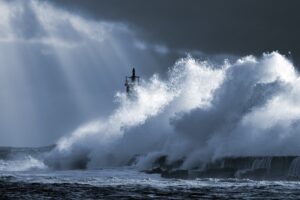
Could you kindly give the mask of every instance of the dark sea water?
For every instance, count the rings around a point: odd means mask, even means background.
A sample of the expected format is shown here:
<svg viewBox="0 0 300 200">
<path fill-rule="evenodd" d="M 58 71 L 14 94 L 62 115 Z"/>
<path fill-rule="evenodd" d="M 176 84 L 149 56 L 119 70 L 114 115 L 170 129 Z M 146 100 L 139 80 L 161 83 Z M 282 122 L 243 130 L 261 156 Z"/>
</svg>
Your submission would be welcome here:
<svg viewBox="0 0 300 200">
<path fill-rule="evenodd" d="M 38 170 L 22 172 L 0 172 L 0 191 L 1 199 L 300 199 L 300 182 L 266 181 L 259 181 L 232 179 L 202 179 L 190 180 L 168 179 L 161 178 L 159 175 L 151 175 L 143 173 L 133 169 L 116 168 L 114 169 L 90 170 L 74 171 L 58 171 Z"/>
<path fill-rule="evenodd" d="M 5 199 L 88 199 L 300 199 L 300 182 L 292 181 L 256 181 L 245 179 L 195 179 L 191 180 L 175 179 L 166 179 L 157 174 L 147 174 L 130 167 L 124 168 L 116 168 L 92 170 L 78 170 L 58 171 L 49 169 L 42 161 L 41 157 L 45 152 L 49 152 L 53 147 L 37 148 L 4 148 L 0 147 L 0 200 Z"/>
</svg>

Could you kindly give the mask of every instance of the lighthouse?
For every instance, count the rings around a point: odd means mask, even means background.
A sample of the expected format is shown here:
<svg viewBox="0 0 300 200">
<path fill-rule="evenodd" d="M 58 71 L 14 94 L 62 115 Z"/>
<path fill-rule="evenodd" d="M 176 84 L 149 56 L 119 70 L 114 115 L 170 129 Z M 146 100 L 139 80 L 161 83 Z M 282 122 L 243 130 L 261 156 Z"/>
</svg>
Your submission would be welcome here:
<svg viewBox="0 0 300 200">
<path fill-rule="evenodd" d="M 132 75 L 128 77 L 128 76 L 125 77 L 125 81 L 126 93 L 129 95 L 133 90 L 135 86 L 135 85 L 139 84 L 139 78 L 141 77 L 137 76 L 136 77 L 135 68 L 133 68 L 132 71 Z"/>
</svg>

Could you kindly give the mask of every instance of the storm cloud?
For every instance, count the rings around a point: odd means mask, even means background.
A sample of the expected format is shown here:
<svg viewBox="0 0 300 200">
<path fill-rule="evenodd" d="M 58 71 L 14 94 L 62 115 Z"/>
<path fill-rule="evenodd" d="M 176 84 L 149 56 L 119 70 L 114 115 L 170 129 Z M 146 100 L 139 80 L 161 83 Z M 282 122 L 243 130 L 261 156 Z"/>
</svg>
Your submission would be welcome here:
<svg viewBox="0 0 300 200">
<path fill-rule="evenodd" d="M 260 55 L 264 52 L 278 51 L 286 55 L 291 53 L 293 59 L 298 66 L 300 59 L 300 51 L 299 40 L 300 30 L 297 24 L 300 24 L 300 16 L 298 13 L 300 2 L 295 0 L 288 1 L 272 0 L 248 0 L 244 1 L 234 0 L 223 1 L 211 0 L 205 0 L 199 1 L 195 0 L 179 1 L 181 0 L 150 1 L 128 0 L 130 1 L 114 0 L 104 0 L 100 1 L 94 0 L 87 1 L 73 0 L 54 0 L 53 2 L 57 5 L 70 10 L 84 14 L 89 17 L 99 20 L 104 20 L 118 22 L 128 24 L 136 33 L 140 37 L 149 43 L 154 43 L 166 46 L 171 51 L 199 51 L 206 54 L 232 54 L 240 56 L 251 54 Z"/>
</svg>

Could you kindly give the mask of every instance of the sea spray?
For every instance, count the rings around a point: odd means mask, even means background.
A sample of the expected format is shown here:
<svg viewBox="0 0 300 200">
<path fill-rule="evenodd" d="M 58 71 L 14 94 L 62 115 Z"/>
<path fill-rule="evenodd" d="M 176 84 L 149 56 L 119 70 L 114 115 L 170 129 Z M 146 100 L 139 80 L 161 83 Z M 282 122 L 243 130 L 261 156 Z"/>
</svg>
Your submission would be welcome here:
<svg viewBox="0 0 300 200">
<path fill-rule="evenodd" d="M 281 54 L 274 52 L 258 58 L 251 56 L 244 57 L 233 63 L 226 61 L 220 66 L 216 66 L 208 62 L 199 61 L 189 56 L 180 60 L 170 69 L 168 79 L 162 80 L 156 75 L 136 88 L 135 98 L 131 99 L 126 98 L 126 94 L 121 92 L 116 95 L 120 106 L 106 119 L 98 120 L 79 128 L 75 132 L 59 141 L 52 160 L 56 162 L 70 162 L 64 168 L 69 168 L 79 161 L 84 160 L 84 167 L 96 167 L 125 165 L 131 158 L 139 156 L 135 165 L 142 166 L 158 157 L 166 154 L 169 162 L 184 159 L 182 168 L 191 168 L 208 161 L 223 157 L 236 156 L 294 155 L 300 153 L 300 149 L 296 143 L 299 138 L 299 127 L 300 112 L 298 103 L 300 86 L 297 72 L 291 62 Z"/>
<path fill-rule="evenodd" d="M 62 138 L 59 142 L 56 150 L 58 154 L 73 156 L 73 149 L 76 148 L 92 150 L 99 150 L 100 148 L 103 154 L 112 142 L 121 137 L 125 130 L 129 129 L 134 126 L 137 126 L 144 123 L 147 119 L 156 115 L 163 110 L 164 107 L 171 101 L 174 96 L 174 94 L 170 92 L 166 84 L 159 80 L 157 76 L 153 76 L 149 82 L 135 88 L 134 97 L 129 98 L 125 93 L 117 93 L 116 97 L 120 105 L 106 120 L 97 120 L 80 127 L 68 137 Z M 101 162 L 103 166 L 106 162 L 102 160 Z"/>
<path fill-rule="evenodd" d="M 135 88 L 135 98 L 129 98 L 123 93 L 118 93 L 117 97 L 120 104 L 119 108 L 115 110 L 111 116 L 109 116 L 107 120 L 101 121 L 102 120 L 95 121 L 83 126 L 78 129 L 69 137 L 61 139 L 58 143 L 58 149 L 62 151 L 72 147 L 70 146 L 77 142 L 82 142 L 82 140 L 87 140 L 91 139 L 93 140 L 98 139 L 96 142 L 100 144 L 106 143 L 119 137 L 123 134 L 125 129 L 144 123 L 147 118 L 157 115 L 163 108 L 167 104 L 172 100 L 173 96 L 168 90 L 166 86 L 163 82 L 159 81 L 157 77 L 155 76 L 151 79 L 149 84 L 143 87 L 139 87 Z"/>
<path fill-rule="evenodd" d="M 4 160 L 0 159 L 0 171 L 3 172 L 3 171 L 8 172 L 24 171 L 35 170 L 46 170 L 47 168 L 47 167 L 42 161 L 37 158 L 31 157 L 33 156 L 28 155 L 21 158 L 9 159 Z"/>
<path fill-rule="evenodd" d="M 54 151 L 55 156 L 51 158 L 51 162 L 56 162 L 55 166 L 61 168 L 71 168 L 82 161 L 92 163 L 96 162 L 98 166 L 109 165 L 111 164 L 114 151 L 119 149 L 112 146 L 116 141 L 122 139 L 124 133 L 129 133 L 132 128 L 141 126 L 148 120 L 155 117 L 160 119 L 158 123 L 165 123 L 153 128 L 153 131 L 162 131 L 164 125 L 170 127 L 168 121 L 178 113 L 193 109 L 199 107 L 207 107 L 212 97 L 212 91 L 217 88 L 223 77 L 222 70 L 218 69 L 213 69 L 208 63 L 204 62 L 200 64 L 192 58 L 188 57 L 177 62 L 173 69 L 169 70 L 169 80 L 163 81 L 155 74 L 148 82 L 143 81 L 141 85 L 136 87 L 133 98 L 128 98 L 124 92 L 117 92 L 116 99 L 120 106 L 106 119 L 102 120 L 96 120 L 80 127 L 69 136 L 67 136 L 58 141 L 57 147 Z M 135 141 L 146 145 L 147 141 Z M 193 84 L 190 88 L 185 83 L 187 82 Z M 107 155 L 108 155 L 110 164 L 106 162 Z M 198 99 L 192 99 L 196 95 Z M 148 133 L 154 136 L 156 134 Z M 95 167 L 95 164 L 91 164 Z"/>
</svg>

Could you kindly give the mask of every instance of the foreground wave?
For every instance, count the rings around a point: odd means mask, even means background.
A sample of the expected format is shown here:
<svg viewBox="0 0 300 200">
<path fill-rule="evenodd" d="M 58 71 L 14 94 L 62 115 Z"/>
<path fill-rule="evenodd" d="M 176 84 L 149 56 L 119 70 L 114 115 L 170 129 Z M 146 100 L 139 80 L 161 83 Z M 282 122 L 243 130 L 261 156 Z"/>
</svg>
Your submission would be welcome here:
<svg viewBox="0 0 300 200">
<path fill-rule="evenodd" d="M 5 199 L 42 199 L 50 197 L 57 199 L 114 199 L 118 198 L 123 199 L 185 199 L 189 198 L 202 199 L 213 199 L 217 198 L 228 199 L 277 199 L 298 198 L 300 194 L 300 183 L 296 182 L 256 181 L 232 179 L 201 179 L 191 180 L 165 179 L 155 175 L 145 174 L 132 169 L 116 168 L 115 169 L 72 171 L 32 172 L 24 172 L 0 174 L 0 189 L 1 197 Z"/>
</svg>

